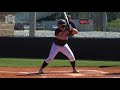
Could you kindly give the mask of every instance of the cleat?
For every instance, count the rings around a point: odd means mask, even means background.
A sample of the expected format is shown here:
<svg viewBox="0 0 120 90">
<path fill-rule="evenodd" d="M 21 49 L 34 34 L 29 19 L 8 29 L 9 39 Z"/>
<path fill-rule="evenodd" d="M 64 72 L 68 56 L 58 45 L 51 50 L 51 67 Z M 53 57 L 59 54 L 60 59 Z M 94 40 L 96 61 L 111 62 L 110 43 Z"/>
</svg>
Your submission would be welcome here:
<svg viewBox="0 0 120 90">
<path fill-rule="evenodd" d="M 74 68 L 73 73 L 79 73 L 79 71 L 75 69 Z"/>
<path fill-rule="evenodd" d="M 40 69 L 39 74 L 43 74 L 43 71 L 41 70 Z"/>
</svg>

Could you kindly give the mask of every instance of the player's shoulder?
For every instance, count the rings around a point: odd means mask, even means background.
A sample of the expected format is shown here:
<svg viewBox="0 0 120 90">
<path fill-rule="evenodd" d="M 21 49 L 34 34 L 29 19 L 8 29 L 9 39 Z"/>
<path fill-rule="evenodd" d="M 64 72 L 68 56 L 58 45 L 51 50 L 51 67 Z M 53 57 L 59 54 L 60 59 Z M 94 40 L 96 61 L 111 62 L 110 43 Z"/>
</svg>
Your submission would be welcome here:
<svg viewBox="0 0 120 90">
<path fill-rule="evenodd" d="M 59 32 L 60 33 L 61 32 L 59 28 L 55 29 L 55 36 L 57 36 Z"/>
<path fill-rule="evenodd" d="M 69 24 L 74 25 L 76 24 L 72 21 L 70 21 Z"/>
<path fill-rule="evenodd" d="M 58 28 L 54 30 L 57 32 L 59 32 L 61 30 Z"/>
</svg>

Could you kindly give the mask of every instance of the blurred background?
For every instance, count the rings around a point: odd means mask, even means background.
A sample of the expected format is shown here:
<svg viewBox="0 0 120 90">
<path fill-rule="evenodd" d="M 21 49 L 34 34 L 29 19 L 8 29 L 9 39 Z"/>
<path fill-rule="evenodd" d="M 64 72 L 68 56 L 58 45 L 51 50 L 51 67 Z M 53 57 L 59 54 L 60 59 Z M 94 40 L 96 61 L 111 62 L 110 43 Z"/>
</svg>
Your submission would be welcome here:
<svg viewBox="0 0 120 90">
<path fill-rule="evenodd" d="M 54 31 L 57 27 L 57 21 L 64 18 L 63 12 L 0 12 L 0 36 L 5 36 L 22 37 L 27 37 L 25 36 L 34 37 L 54 37 Z M 111 35 L 111 34 L 106 32 L 114 32 L 113 35 L 114 34 L 113 36 L 118 35 L 115 37 L 119 36 L 118 33 L 120 30 L 120 12 L 67 12 L 67 14 L 72 16 L 72 20 L 75 24 L 79 32 L 83 33 L 84 34 L 79 35 L 79 34 L 73 37 L 87 37 L 85 36 L 92 37 L 97 37 L 98 31 L 99 33 L 98 37 L 103 37 Z M 84 33 L 86 33 L 87 31 L 87 34 Z M 92 33 L 94 32 L 95 34 Z"/>
</svg>

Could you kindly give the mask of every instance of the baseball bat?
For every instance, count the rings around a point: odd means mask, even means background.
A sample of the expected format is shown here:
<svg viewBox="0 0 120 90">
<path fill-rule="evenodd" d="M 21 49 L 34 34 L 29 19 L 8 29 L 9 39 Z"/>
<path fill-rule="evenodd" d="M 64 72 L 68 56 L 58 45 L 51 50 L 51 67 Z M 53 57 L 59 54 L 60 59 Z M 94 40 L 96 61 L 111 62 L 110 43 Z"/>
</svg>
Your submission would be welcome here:
<svg viewBox="0 0 120 90">
<path fill-rule="evenodd" d="M 70 27 L 68 19 L 66 12 L 64 12 L 64 17 L 66 21 L 67 25 L 67 29 L 70 30 Z"/>
</svg>

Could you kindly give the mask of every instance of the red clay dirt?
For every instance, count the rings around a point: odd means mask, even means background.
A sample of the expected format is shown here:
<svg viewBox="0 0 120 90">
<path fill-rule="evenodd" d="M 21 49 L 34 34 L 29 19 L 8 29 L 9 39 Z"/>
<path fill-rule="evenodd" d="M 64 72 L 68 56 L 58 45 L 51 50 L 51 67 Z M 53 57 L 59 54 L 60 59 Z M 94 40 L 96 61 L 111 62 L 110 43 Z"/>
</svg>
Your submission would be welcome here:
<svg viewBox="0 0 120 90">
<path fill-rule="evenodd" d="M 120 67 L 106 67 L 102 68 L 88 67 L 79 67 L 77 68 L 79 72 L 80 73 L 72 73 L 72 68 L 70 67 L 46 67 L 44 70 L 44 74 L 37 74 L 39 69 L 38 67 L 28 67 L 24 68 L 18 67 L 0 67 L 0 78 L 120 78 Z"/>
</svg>

